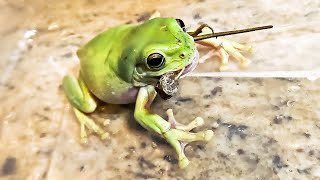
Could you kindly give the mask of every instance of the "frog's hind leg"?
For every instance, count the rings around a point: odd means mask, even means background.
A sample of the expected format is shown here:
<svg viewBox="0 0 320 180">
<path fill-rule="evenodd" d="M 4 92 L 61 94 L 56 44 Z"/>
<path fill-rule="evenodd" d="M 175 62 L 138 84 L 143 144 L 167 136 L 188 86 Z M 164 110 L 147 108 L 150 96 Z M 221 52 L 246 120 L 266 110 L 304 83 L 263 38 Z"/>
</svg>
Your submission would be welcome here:
<svg viewBox="0 0 320 180">
<path fill-rule="evenodd" d="M 74 77 L 70 76 L 65 76 L 63 80 L 63 87 L 67 97 L 72 106 L 76 116 L 80 124 L 80 136 L 82 144 L 87 142 L 87 135 L 85 127 L 91 130 L 99 135 L 101 139 L 105 139 L 110 135 L 106 132 L 98 125 L 84 113 L 89 113 L 93 112 L 96 108 L 97 106 L 96 102 L 94 98 L 91 94 L 81 78 L 81 76 L 78 80 Z"/>
<path fill-rule="evenodd" d="M 74 111 L 77 118 L 80 123 L 80 137 L 81 143 L 87 143 L 87 135 L 85 127 L 91 130 L 97 134 L 99 135 L 102 140 L 107 139 L 105 138 L 109 137 L 109 133 L 104 131 L 104 130 L 91 119 L 86 115 L 77 109 L 75 108 L 73 108 Z"/>
<path fill-rule="evenodd" d="M 252 51 L 252 47 L 248 45 L 239 44 L 239 43 L 225 39 L 221 38 L 209 38 L 211 39 L 207 39 L 196 42 L 201 45 L 213 48 L 213 50 L 217 51 L 218 55 L 219 56 L 221 60 L 220 71 L 223 71 L 228 69 L 228 65 L 229 55 L 232 56 L 240 63 L 241 67 L 246 67 L 249 63 L 250 65 L 250 60 L 249 60 L 243 56 L 240 52 L 250 52 Z M 204 61 L 203 59 L 202 62 Z"/>
</svg>

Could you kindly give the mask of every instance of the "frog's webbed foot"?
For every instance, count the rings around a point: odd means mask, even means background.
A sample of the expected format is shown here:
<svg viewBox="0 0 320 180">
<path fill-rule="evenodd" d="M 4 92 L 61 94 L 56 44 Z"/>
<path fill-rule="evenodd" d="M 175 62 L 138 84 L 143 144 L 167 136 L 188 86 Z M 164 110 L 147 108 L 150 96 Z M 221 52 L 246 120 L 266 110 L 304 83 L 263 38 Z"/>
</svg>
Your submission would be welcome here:
<svg viewBox="0 0 320 180">
<path fill-rule="evenodd" d="M 72 106 L 75 113 L 76 117 L 80 124 L 80 134 L 81 142 L 83 143 L 87 143 L 87 137 L 86 128 L 90 129 L 91 130 L 100 136 L 101 139 L 105 139 L 110 135 L 106 132 L 98 125 L 84 113 L 89 113 L 93 112 L 96 108 L 97 104 L 94 98 L 89 91 L 81 77 L 80 76 L 77 80 L 75 77 L 71 76 L 65 76 L 63 80 L 63 87 L 67 97 Z"/>
<path fill-rule="evenodd" d="M 211 39 L 202 40 L 196 43 L 202 44 L 201 45 L 213 48 L 218 54 L 221 60 L 221 64 L 219 70 L 222 71 L 227 70 L 228 68 L 229 55 L 233 57 L 240 63 L 241 67 L 246 67 L 249 63 L 250 65 L 250 60 L 249 60 L 242 55 L 241 52 L 250 52 L 252 51 L 252 47 L 248 45 L 245 45 L 232 41 L 222 38 L 209 38 Z M 199 62 L 204 62 L 208 57 L 205 59 L 200 59 Z"/>
<path fill-rule="evenodd" d="M 200 117 L 198 117 L 196 118 L 187 125 L 180 124 L 180 123 L 175 120 L 172 109 L 168 109 L 166 113 L 167 113 L 168 118 L 168 122 L 171 124 L 171 128 L 173 128 L 185 131 L 190 131 L 195 128 L 199 126 L 202 126 L 204 124 L 204 120 Z"/>
<path fill-rule="evenodd" d="M 177 122 L 174 117 L 172 109 L 167 109 L 168 120 L 171 125 L 171 129 L 164 133 L 164 135 L 168 142 L 173 146 L 177 153 L 179 158 L 179 166 L 182 168 L 186 167 L 189 163 L 189 161 L 185 155 L 184 153 L 184 149 L 187 144 L 188 143 L 196 141 L 210 141 L 213 135 L 213 131 L 210 130 L 202 131 L 196 133 L 188 132 L 195 128 L 199 126 L 203 125 L 204 121 L 200 116 L 196 118 L 187 125 L 183 125 Z"/>
<path fill-rule="evenodd" d="M 86 128 L 90 129 L 90 130 L 99 135 L 101 140 L 103 140 L 109 137 L 109 133 L 104 131 L 104 130 L 91 119 L 86 115 L 80 111 L 75 108 L 73 108 L 76 116 L 80 124 L 80 142 L 83 143 L 87 143 L 88 141 L 87 135 Z"/>
</svg>

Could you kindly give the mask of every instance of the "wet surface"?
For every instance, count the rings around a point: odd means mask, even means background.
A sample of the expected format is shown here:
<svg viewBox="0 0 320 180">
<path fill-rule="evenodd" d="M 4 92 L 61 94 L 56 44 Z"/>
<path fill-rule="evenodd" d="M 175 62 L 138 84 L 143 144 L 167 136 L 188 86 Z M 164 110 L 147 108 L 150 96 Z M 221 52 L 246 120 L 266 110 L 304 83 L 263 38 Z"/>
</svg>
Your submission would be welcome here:
<svg viewBox="0 0 320 180">
<path fill-rule="evenodd" d="M 237 62 L 231 60 L 230 71 L 299 71 L 319 71 L 319 49 L 319 2 L 310 0 L 305 2 L 276 0 L 272 1 L 236 1 L 232 2 L 224 0 L 212 1 L 124 1 L 118 4 L 99 0 L 93 1 L 22 1 L 0 2 L 1 13 L 0 18 L 2 25 L 0 31 L 0 84 L 0 153 L 1 179 L 166 179 L 220 179 L 284 179 L 290 177 L 298 179 L 313 179 L 320 178 L 320 150 L 319 146 L 320 130 L 320 95 L 320 81 L 301 78 L 236 78 L 185 77 L 180 83 L 178 94 L 166 102 L 158 98 L 151 108 L 166 119 L 165 111 L 171 107 L 177 120 L 186 124 L 198 116 L 204 117 L 205 125 L 194 130 L 212 129 L 215 134 L 209 143 L 194 143 L 186 147 L 186 154 L 191 162 L 187 170 L 179 170 L 177 163 L 176 154 L 166 142 L 149 133 L 136 123 L 133 117 L 134 105 L 103 105 L 90 116 L 102 125 L 107 119 L 111 122 L 105 128 L 111 134 L 111 138 L 103 141 L 91 134 L 88 145 L 80 145 L 79 140 L 79 126 L 62 91 L 61 80 L 66 73 L 78 74 L 78 60 L 75 53 L 80 46 L 103 30 L 116 25 L 143 21 L 156 10 L 164 16 L 172 16 L 183 19 L 188 28 L 195 27 L 202 22 L 208 23 L 217 31 L 229 30 L 268 24 L 273 24 L 275 29 L 229 37 L 229 39 L 252 44 L 255 48 L 255 53 L 245 55 L 253 62 L 247 69 L 239 69 Z M 209 72 L 217 70 L 218 62 L 216 57 L 212 57 L 196 69 L 197 72 Z M 201 56 L 206 54 L 206 48 L 199 47 Z"/>
</svg>

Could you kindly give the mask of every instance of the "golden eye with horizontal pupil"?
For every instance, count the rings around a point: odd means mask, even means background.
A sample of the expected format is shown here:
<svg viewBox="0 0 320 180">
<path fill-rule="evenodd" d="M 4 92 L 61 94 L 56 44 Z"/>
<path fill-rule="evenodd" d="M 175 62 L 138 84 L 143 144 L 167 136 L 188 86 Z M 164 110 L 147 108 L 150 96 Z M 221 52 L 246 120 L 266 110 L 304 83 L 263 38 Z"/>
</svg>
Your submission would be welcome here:
<svg viewBox="0 0 320 180">
<path fill-rule="evenodd" d="M 185 33 L 186 31 L 186 30 L 184 22 L 180 19 L 176 19 L 176 20 L 178 24 L 182 29 Z"/>
<path fill-rule="evenodd" d="M 150 69 L 160 69 L 165 64 L 165 60 L 164 56 L 158 53 L 153 53 L 149 55 L 147 59 L 147 64 Z"/>
</svg>

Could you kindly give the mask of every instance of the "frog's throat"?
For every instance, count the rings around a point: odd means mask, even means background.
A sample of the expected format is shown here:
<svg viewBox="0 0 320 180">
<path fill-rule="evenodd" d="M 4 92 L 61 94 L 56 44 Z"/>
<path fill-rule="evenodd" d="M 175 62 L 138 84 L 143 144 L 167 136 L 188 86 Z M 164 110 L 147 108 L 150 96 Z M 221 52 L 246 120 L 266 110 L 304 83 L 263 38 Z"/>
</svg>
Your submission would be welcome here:
<svg viewBox="0 0 320 180">
<path fill-rule="evenodd" d="M 132 76 L 132 82 L 133 86 L 137 87 L 141 87 L 149 85 L 151 85 L 155 86 L 158 81 L 159 81 L 160 77 L 161 76 L 155 77 L 146 77 L 146 74 L 144 73 L 139 73 L 136 67 L 134 70 L 134 72 Z"/>
</svg>

